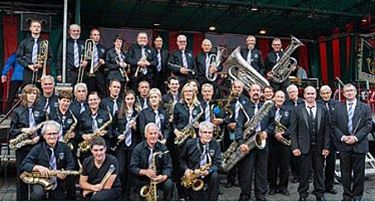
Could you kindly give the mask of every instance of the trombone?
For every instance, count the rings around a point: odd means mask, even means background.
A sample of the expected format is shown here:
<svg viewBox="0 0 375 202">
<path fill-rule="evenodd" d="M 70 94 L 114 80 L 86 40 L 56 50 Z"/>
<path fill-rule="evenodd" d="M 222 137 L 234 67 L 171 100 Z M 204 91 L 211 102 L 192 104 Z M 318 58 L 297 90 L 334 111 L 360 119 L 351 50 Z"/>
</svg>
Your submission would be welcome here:
<svg viewBox="0 0 375 202">
<path fill-rule="evenodd" d="M 40 42 L 39 50 L 39 54 L 37 56 L 37 64 L 42 66 L 43 67 L 42 76 L 43 77 L 47 75 L 46 67 L 47 63 L 48 53 L 48 40 L 44 40 Z M 39 69 L 35 70 L 35 68 L 33 71 L 31 83 L 34 84 L 36 83 L 38 75 Z"/>
<path fill-rule="evenodd" d="M 81 55 L 81 61 L 86 60 L 84 61 L 91 60 L 90 69 L 90 74 L 92 70 L 92 74 L 93 72 L 93 63 L 94 51 L 95 41 L 92 39 L 88 39 L 85 41 L 84 52 L 85 50 L 84 55 Z M 84 68 L 80 63 L 78 74 L 77 83 L 82 83 L 84 74 Z"/>
</svg>

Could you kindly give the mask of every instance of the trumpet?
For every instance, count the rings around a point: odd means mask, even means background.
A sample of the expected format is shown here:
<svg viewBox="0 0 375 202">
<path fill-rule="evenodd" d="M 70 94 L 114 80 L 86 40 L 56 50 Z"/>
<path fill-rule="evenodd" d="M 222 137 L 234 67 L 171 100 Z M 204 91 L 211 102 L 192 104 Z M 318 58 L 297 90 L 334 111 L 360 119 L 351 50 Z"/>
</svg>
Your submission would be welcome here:
<svg viewBox="0 0 375 202">
<path fill-rule="evenodd" d="M 120 57 L 119 55 L 115 57 L 115 60 L 118 66 L 120 67 L 119 70 L 123 78 L 124 77 L 126 80 L 126 82 L 129 82 L 130 80 L 128 75 L 127 72 L 126 68 L 130 68 L 130 65 L 124 62 L 122 58 L 121 59 L 121 55 Z"/>
<path fill-rule="evenodd" d="M 138 66 L 137 67 L 136 71 L 134 75 L 136 77 L 138 77 L 139 71 L 142 71 L 143 74 L 146 74 L 146 69 L 147 71 L 146 67 Z M 147 61 L 148 54 L 145 49 L 142 53 L 142 55 L 140 61 L 143 62 Z"/>
<path fill-rule="evenodd" d="M 173 64 L 169 62 L 168 61 L 168 65 L 174 67 L 179 68 L 177 69 L 185 68 L 183 66 L 175 64 Z M 196 74 L 194 70 L 190 69 L 189 70 L 186 66 L 188 72 L 190 73 L 188 74 L 195 75 Z"/>
<path fill-rule="evenodd" d="M 37 64 L 42 66 L 43 70 L 42 71 L 42 77 L 47 75 L 46 64 L 47 66 L 48 52 L 48 44 L 49 46 L 48 40 L 42 40 L 40 43 L 39 49 L 39 53 L 37 56 Z M 32 84 L 35 84 L 37 80 L 38 70 L 34 70 L 33 72 L 32 79 Z"/>
</svg>

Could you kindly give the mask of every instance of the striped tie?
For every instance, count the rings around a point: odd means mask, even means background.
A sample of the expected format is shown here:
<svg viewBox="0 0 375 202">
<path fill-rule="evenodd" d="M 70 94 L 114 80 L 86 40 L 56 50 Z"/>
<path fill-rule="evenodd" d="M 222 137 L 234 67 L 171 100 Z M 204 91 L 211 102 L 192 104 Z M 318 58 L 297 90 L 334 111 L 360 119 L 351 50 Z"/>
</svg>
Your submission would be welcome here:
<svg viewBox="0 0 375 202">
<path fill-rule="evenodd" d="M 251 64 L 252 58 L 251 60 L 252 51 L 250 48 L 247 56 L 247 63 L 250 64 Z"/>
<path fill-rule="evenodd" d="M 182 62 L 184 67 L 187 68 L 188 68 L 187 57 L 186 59 L 185 51 L 182 51 Z"/>
<path fill-rule="evenodd" d="M 158 110 L 156 110 L 154 111 L 155 115 L 155 124 L 159 127 L 157 128 L 161 129 L 161 122 Z"/>
<path fill-rule="evenodd" d="M 32 53 L 32 63 L 35 64 L 37 63 L 37 59 L 38 49 L 37 39 L 34 39 L 34 43 Z"/>
<path fill-rule="evenodd" d="M 348 103 L 349 107 L 348 112 L 348 129 L 350 134 L 352 134 L 353 130 L 353 126 L 352 124 L 354 111 L 353 107 L 353 103 Z"/>
<path fill-rule="evenodd" d="M 78 40 L 74 40 L 74 66 L 78 68 L 79 66 L 79 51 L 77 41 Z"/>
<path fill-rule="evenodd" d="M 96 45 L 94 46 L 93 55 L 94 53 L 93 58 L 93 66 L 96 67 L 99 62 L 98 59 L 99 61 L 98 54 L 98 50 Z"/>
<path fill-rule="evenodd" d="M 160 72 L 162 67 L 161 66 L 162 61 L 161 60 L 161 53 L 162 52 L 158 51 L 157 58 L 158 60 L 157 71 Z"/>
</svg>

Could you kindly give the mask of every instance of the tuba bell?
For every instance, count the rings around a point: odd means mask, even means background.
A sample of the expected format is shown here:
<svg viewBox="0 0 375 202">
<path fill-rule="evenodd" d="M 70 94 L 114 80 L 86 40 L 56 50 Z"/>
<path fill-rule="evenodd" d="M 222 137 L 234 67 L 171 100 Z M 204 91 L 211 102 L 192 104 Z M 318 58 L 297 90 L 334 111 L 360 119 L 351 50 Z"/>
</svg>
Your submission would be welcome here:
<svg viewBox="0 0 375 202">
<path fill-rule="evenodd" d="M 279 83 L 285 82 L 284 81 L 288 78 L 292 71 L 294 71 L 297 66 L 297 61 L 295 58 L 291 57 L 292 53 L 299 47 L 304 45 L 300 40 L 293 36 L 291 36 L 291 42 L 289 46 L 288 46 L 280 59 L 274 66 L 271 71 L 271 78 L 274 82 Z"/>
<path fill-rule="evenodd" d="M 248 91 L 250 88 L 251 84 L 257 83 L 258 84 L 263 88 L 270 85 L 268 81 L 258 72 L 249 64 L 246 61 L 241 55 L 240 50 L 240 46 L 238 46 L 231 54 L 223 64 L 224 68 L 224 72 L 228 73 L 231 79 L 234 80 L 239 80 L 243 82 L 244 86 L 244 88 Z"/>
</svg>

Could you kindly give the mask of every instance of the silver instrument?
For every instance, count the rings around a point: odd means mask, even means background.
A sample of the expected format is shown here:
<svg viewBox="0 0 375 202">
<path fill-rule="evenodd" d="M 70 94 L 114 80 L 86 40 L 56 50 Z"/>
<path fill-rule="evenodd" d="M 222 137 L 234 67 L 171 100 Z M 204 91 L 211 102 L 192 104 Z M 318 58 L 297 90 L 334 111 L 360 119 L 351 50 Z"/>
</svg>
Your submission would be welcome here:
<svg viewBox="0 0 375 202">
<path fill-rule="evenodd" d="M 205 75 L 208 81 L 214 82 L 217 78 L 218 73 L 211 74 L 209 69 L 212 67 L 216 67 L 215 68 L 219 67 L 222 61 L 221 61 L 224 50 L 224 48 L 222 47 L 217 47 L 217 53 L 215 54 L 210 54 L 208 58 L 208 64 L 209 64 L 205 73 Z"/>
</svg>

